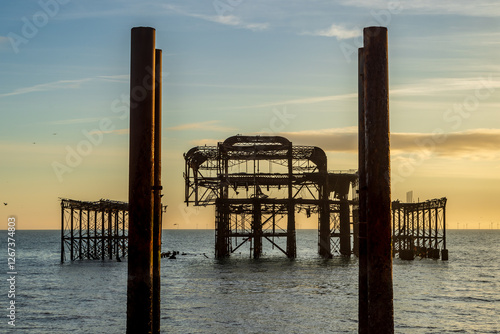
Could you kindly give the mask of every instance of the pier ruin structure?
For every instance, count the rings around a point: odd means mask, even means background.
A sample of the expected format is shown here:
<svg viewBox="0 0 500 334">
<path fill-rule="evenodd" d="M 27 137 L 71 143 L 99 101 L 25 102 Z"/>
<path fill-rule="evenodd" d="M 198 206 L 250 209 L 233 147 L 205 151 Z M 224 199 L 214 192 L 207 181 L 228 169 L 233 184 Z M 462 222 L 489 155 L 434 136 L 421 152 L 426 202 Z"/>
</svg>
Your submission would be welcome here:
<svg viewBox="0 0 500 334">
<path fill-rule="evenodd" d="M 245 244 L 249 245 L 254 258 L 262 256 L 262 243 L 266 240 L 290 258 L 296 258 L 296 214 L 318 217 L 318 253 L 325 258 L 340 255 L 358 254 L 358 174 L 354 171 L 328 171 L 326 153 L 319 147 L 293 145 L 287 138 L 276 136 L 237 136 L 230 137 L 214 146 L 196 146 L 185 153 L 185 204 L 199 206 L 215 206 L 215 256 L 220 258 L 229 256 Z M 416 256 L 438 258 L 441 249 L 442 260 L 447 260 L 445 221 L 446 197 L 418 203 L 392 202 L 392 235 L 393 255 L 403 259 L 412 259 Z M 286 240 L 286 246 L 281 246 L 278 240 Z"/>
<path fill-rule="evenodd" d="M 441 260 L 448 260 L 448 251 L 446 248 L 446 207 L 447 199 L 444 197 L 439 199 L 434 199 L 416 203 L 403 203 L 396 201 L 392 201 L 392 218 L 393 230 L 392 237 L 393 255 L 406 260 L 413 260 L 415 256 L 439 259 L 441 254 Z"/>
<path fill-rule="evenodd" d="M 128 203 L 101 199 L 101 200 L 93 202 L 81 201 L 69 199 L 61 199 L 61 264 L 67 259 L 71 261 L 87 259 L 119 259 L 128 255 Z"/>
<path fill-rule="evenodd" d="M 185 203 L 197 206 L 215 205 L 215 255 L 219 258 L 228 256 L 246 243 L 250 244 L 254 259 L 262 255 L 262 243 L 265 239 L 291 259 L 296 257 L 296 213 L 304 213 L 309 217 L 314 214 L 318 216 L 318 253 L 324 257 L 331 257 L 335 254 L 351 255 L 351 239 L 350 226 L 352 222 L 353 188 L 356 184 L 357 177 L 354 172 L 328 172 L 326 153 L 319 147 L 293 145 L 287 138 L 276 136 L 244 136 L 238 135 L 226 139 L 215 146 L 200 146 L 190 149 L 185 155 Z M 282 247 L 275 241 L 280 238 L 286 239 L 286 247 Z"/>
</svg>

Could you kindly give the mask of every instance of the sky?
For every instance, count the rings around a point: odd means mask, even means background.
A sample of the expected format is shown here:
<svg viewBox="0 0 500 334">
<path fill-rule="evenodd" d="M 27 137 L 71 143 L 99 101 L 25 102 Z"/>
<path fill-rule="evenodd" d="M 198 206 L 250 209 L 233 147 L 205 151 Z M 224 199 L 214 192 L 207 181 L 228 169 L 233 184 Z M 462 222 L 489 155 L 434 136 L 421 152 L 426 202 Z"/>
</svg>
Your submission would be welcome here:
<svg viewBox="0 0 500 334">
<path fill-rule="evenodd" d="M 168 206 L 164 219 L 164 228 L 214 228 L 214 208 L 186 208 L 184 204 L 183 153 L 195 146 L 216 143 L 236 134 L 254 135 L 268 132 L 289 138 L 294 144 L 319 146 L 326 151 L 330 170 L 357 169 L 357 49 L 362 46 L 362 27 L 384 26 L 388 27 L 389 65 L 392 198 L 404 201 L 409 190 L 416 200 L 448 197 L 447 222 L 449 228 L 498 228 L 500 221 L 500 63 L 500 3 L 494 0 L 465 1 L 299 0 L 153 0 L 148 1 L 6 0 L 0 4 L 0 194 L 1 229 L 7 228 L 7 217 L 16 216 L 18 229 L 60 229 L 60 197 L 93 202 L 102 198 L 124 201 L 128 200 L 128 115 L 130 59 L 130 29 L 139 25 L 156 28 L 156 47 L 163 50 L 162 180 L 164 191 L 163 204 Z M 316 228 L 317 220 L 299 222 L 299 228 Z"/>
</svg>

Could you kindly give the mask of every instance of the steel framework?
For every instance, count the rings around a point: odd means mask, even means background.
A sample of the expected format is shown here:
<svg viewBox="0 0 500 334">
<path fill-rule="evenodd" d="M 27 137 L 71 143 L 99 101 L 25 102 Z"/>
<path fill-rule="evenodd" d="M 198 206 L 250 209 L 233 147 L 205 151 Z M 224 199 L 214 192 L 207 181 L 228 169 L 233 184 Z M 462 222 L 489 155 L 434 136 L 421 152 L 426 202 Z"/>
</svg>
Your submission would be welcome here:
<svg viewBox="0 0 500 334">
<path fill-rule="evenodd" d="M 116 258 L 117 260 L 128 255 L 128 203 L 101 199 L 95 202 L 87 202 L 68 199 L 61 199 L 61 262 L 64 262 L 67 258 L 71 261 L 85 259 L 111 259 Z"/>
<path fill-rule="evenodd" d="M 294 146 L 288 139 L 277 136 L 236 136 L 230 137 L 214 146 L 204 146 L 194 147 L 184 154 L 185 162 L 185 203 L 197 206 L 215 205 L 215 254 L 217 258 L 229 256 L 245 243 L 249 243 L 255 259 L 262 255 L 262 240 L 267 240 L 291 259 L 296 257 L 296 226 L 295 213 L 304 212 L 309 218 L 313 213 L 318 215 L 318 251 L 321 256 L 330 257 L 337 253 L 351 255 L 350 237 L 351 209 L 353 201 L 349 199 L 349 193 L 357 178 L 354 172 L 328 172 L 326 154 L 321 148 L 310 146 Z M 279 238 L 286 239 L 286 247 L 278 242 Z"/>
<path fill-rule="evenodd" d="M 412 260 L 416 256 L 440 259 L 440 250 L 442 260 L 448 260 L 448 252 L 446 248 L 446 207 L 447 199 L 443 197 L 444 198 L 428 200 L 424 202 L 414 203 L 401 203 L 398 201 L 392 202 L 393 236 L 393 256 L 399 255 L 400 259 L 407 259 Z"/>
</svg>

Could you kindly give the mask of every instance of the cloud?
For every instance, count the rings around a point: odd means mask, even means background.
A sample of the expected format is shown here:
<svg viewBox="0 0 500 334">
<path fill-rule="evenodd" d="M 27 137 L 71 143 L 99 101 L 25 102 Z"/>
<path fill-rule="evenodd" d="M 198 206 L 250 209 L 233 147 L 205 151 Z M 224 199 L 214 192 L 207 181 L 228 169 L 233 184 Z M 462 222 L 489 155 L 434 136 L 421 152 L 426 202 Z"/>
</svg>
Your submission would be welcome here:
<svg viewBox="0 0 500 334">
<path fill-rule="evenodd" d="M 391 154 L 393 158 L 404 157 L 413 153 L 424 154 L 428 156 L 436 156 L 445 158 L 464 159 L 500 160 L 500 129 L 474 129 L 472 130 L 444 134 L 424 133 L 391 133 Z M 319 147 L 326 151 L 340 153 L 350 153 L 357 154 L 358 147 L 357 140 L 358 136 L 357 131 L 357 127 L 347 127 L 343 128 L 338 128 L 281 133 L 278 134 L 287 138 L 297 145 L 309 145 Z"/>
<path fill-rule="evenodd" d="M 104 131 L 100 130 L 96 130 L 89 133 L 91 134 L 95 134 L 97 133 L 108 134 L 125 135 L 127 135 L 130 133 L 130 129 L 126 128 L 127 129 L 119 129 Z"/>
<path fill-rule="evenodd" d="M 240 108 L 255 108 L 270 107 L 284 105 L 291 105 L 308 104 L 325 102 L 334 101 L 344 100 L 357 99 L 358 95 L 357 93 L 351 93 L 345 94 L 324 96 L 306 97 L 308 98 L 295 99 L 280 101 L 250 106 L 244 107 Z"/>
<path fill-rule="evenodd" d="M 444 92 L 463 91 L 473 91 L 487 90 L 491 92 L 496 88 L 500 88 L 500 79 L 494 78 L 491 74 L 487 77 L 465 78 L 433 78 L 420 81 L 412 84 L 402 85 L 394 88 L 390 90 L 390 96 L 399 95 L 405 96 L 416 95 L 430 95 L 439 94 Z"/>
<path fill-rule="evenodd" d="M 172 127 L 167 128 L 167 130 L 174 131 L 199 130 L 211 131 L 220 132 L 234 132 L 235 128 L 230 127 L 226 127 L 217 125 L 221 121 L 213 120 L 209 121 L 193 123 L 184 124 Z"/>
<path fill-rule="evenodd" d="M 194 146 L 214 146 L 218 145 L 216 144 L 222 140 L 219 139 L 202 139 L 198 140 L 193 140 L 188 143 L 192 144 Z"/>
<path fill-rule="evenodd" d="M 326 151 L 335 152 L 342 152 L 353 153 L 357 152 L 357 127 L 347 127 L 345 128 L 336 128 L 316 130 L 310 130 L 293 132 L 289 132 L 278 134 L 289 139 L 295 145 L 306 145 L 319 147 Z"/>
<path fill-rule="evenodd" d="M 397 153 L 404 154 L 412 152 L 421 152 L 442 157 L 466 159 L 496 160 L 500 158 L 500 147 L 498 144 L 500 141 L 500 129 L 474 129 L 465 131 L 449 133 L 440 135 L 424 133 L 399 133 L 391 135 L 392 148 Z"/>
<path fill-rule="evenodd" d="M 105 81 L 116 82 L 126 83 L 129 82 L 130 78 L 130 76 L 129 74 L 126 74 L 122 75 L 118 75 L 100 76 L 96 77 Z"/>
<path fill-rule="evenodd" d="M 102 119 L 100 118 L 79 118 L 77 119 L 71 119 L 61 120 L 46 122 L 46 124 L 63 125 L 76 124 L 93 123 L 98 121 Z"/>
<path fill-rule="evenodd" d="M 394 97 L 422 96 L 439 95 L 446 92 L 469 92 L 478 96 L 490 96 L 494 90 L 500 88 L 500 79 L 494 78 L 491 74 L 487 77 L 465 78 L 434 78 L 422 80 L 414 83 L 396 86 L 390 89 L 389 96 Z M 336 101 L 358 99 L 358 92 L 345 94 L 322 96 L 317 96 L 295 99 L 272 102 L 250 106 L 242 106 L 241 109 L 250 108 L 254 108 L 271 107 L 283 105 L 292 105 L 309 104 Z"/>
<path fill-rule="evenodd" d="M 187 11 L 177 6 L 171 5 L 165 5 L 164 7 L 169 10 L 185 16 L 196 18 L 215 23 L 246 29 L 253 31 L 261 31 L 265 30 L 269 28 L 269 23 L 249 23 L 245 22 L 238 17 L 233 15 L 209 15 L 193 13 Z"/>
<path fill-rule="evenodd" d="M 304 35 L 318 36 L 327 37 L 334 37 L 338 40 L 343 40 L 358 37 L 362 35 L 362 30 L 358 28 L 350 29 L 344 27 L 336 24 L 332 24 L 329 28 L 312 32 L 305 32 L 301 34 Z"/>
<path fill-rule="evenodd" d="M 4 97 L 11 96 L 26 94 L 35 92 L 50 91 L 65 89 L 76 89 L 80 88 L 82 84 L 91 80 L 93 80 L 89 78 L 73 80 L 63 80 L 42 84 L 21 88 L 16 89 L 13 91 L 8 93 L 0 94 L 0 97 Z"/>
<path fill-rule="evenodd" d="M 425 15 L 459 15 L 468 16 L 491 17 L 496 17 L 500 16 L 500 3 L 495 0 L 478 0 L 472 2 L 468 0 L 446 0 L 442 1 L 426 0 L 415 1 L 411 0 L 401 0 L 393 2 L 382 0 L 343 0 L 342 3 L 345 6 L 363 8 L 370 10 L 389 10 L 391 6 L 397 5 L 402 11 L 402 13 L 407 13 Z"/>
</svg>

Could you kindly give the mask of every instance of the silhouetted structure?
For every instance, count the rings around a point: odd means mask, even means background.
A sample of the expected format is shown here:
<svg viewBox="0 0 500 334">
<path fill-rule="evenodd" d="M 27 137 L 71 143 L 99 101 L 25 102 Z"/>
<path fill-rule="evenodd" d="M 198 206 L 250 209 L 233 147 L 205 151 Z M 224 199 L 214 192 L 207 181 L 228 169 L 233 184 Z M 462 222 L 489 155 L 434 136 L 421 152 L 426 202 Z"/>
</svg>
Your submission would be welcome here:
<svg viewBox="0 0 500 334">
<path fill-rule="evenodd" d="M 61 264 L 68 258 L 70 261 L 88 259 L 119 259 L 128 255 L 128 204 L 123 202 L 114 201 L 101 199 L 100 201 L 92 202 L 79 201 L 70 199 L 61 199 Z"/>
<path fill-rule="evenodd" d="M 398 255 L 400 259 L 413 260 L 415 256 L 425 257 L 439 259 L 441 254 L 442 260 L 448 260 L 448 252 L 446 248 L 446 198 L 440 198 L 417 203 L 401 203 L 398 201 L 392 202 L 393 236 L 393 256 Z"/>
<path fill-rule="evenodd" d="M 337 253 L 349 256 L 351 252 L 350 232 L 352 199 L 348 197 L 358 177 L 352 172 L 328 172 L 325 152 L 321 148 L 310 146 L 294 146 L 288 139 L 277 136 L 245 136 L 237 135 L 229 138 L 215 146 L 204 146 L 194 147 L 185 154 L 185 202 L 200 206 L 215 205 L 216 240 L 215 251 L 216 257 L 226 257 L 246 243 L 250 243 L 255 259 L 262 254 L 262 240 L 266 239 L 290 258 L 296 257 L 295 213 L 303 212 L 309 217 L 313 214 L 317 214 L 319 235 L 318 248 L 319 254 L 325 258 Z M 286 238 L 286 247 L 282 247 L 275 242 L 275 238 Z"/>
</svg>

